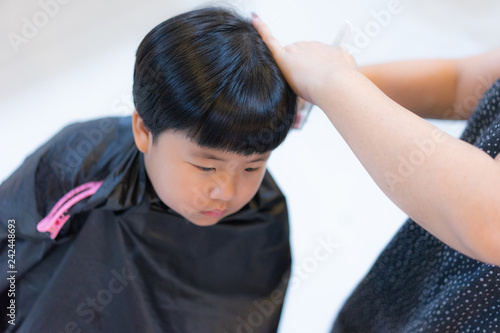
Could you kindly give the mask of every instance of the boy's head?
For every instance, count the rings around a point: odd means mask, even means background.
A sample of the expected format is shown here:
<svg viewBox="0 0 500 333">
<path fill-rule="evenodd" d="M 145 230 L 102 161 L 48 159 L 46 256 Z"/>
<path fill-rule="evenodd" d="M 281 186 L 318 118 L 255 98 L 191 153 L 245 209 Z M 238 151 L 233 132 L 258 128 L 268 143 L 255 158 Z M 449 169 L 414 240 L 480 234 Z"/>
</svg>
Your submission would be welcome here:
<svg viewBox="0 0 500 333">
<path fill-rule="evenodd" d="M 236 212 L 252 199 L 259 187 L 265 172 L 265 165 L 271 151 L 283 141 L 294 121 L 296 104 L 296 97 L 280 72 L 269 50 L 249 21 L 226 9 L 208 8 L 185 13 L 170 19 L 156 26 L 144 39 L 137 50 L 133 91 L 136 110 L 133 117 L 133 128 L 137 146 L 144 154 L 146 169 L 157 194 L 164 203 L 197 225 L 213 225 L 224 217 Z"/>
</svg>

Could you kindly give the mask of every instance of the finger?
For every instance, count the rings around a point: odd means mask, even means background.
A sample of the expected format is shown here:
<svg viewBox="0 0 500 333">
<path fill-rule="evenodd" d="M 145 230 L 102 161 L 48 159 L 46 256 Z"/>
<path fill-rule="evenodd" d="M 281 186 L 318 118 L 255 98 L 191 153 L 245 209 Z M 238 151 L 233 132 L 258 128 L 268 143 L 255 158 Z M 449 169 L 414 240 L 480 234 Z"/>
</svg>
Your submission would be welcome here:
<svg viewBox="0 0 500 333">
<path fill-rule="evenodd" d="M 274 37 L 268 27 L 260 17 L 256 14 L 252 12 L 252 23 L 255 28 L 258 32 L 263 40 L 271 51 L 275 58 L 282 51 L 282 47 L 278 40 Z"/>
</svg>

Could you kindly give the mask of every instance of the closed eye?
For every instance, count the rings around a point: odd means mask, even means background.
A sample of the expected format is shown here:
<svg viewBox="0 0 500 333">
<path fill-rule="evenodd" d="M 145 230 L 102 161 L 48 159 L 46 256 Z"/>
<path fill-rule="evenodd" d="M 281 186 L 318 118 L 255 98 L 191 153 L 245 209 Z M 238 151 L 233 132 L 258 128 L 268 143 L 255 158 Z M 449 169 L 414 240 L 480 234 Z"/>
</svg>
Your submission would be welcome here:
<svg viewBox="0 0 500 333">
<path fill-rule="evenodd" d="M 246 168 L 245 171 L 250 172 L 254 172 L 258 170 L 260 168 Z"/>
<path fill-rule="evenodd" d="M 197 166 L 195 167 L 204 172 L 208 172 L 215 171 L 215 168 L 209 167 L 205 167 Z"/>
</svg>

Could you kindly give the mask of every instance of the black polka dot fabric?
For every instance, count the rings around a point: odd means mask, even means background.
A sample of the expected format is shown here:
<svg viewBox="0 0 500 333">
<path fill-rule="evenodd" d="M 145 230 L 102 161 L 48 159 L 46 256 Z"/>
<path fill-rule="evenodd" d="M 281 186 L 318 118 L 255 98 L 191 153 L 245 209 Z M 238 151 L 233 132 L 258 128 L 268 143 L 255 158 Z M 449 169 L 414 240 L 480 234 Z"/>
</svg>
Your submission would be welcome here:
<svg viewBox="0 0 500 333">
<path fill-rule="evenodd" d="M 346 302 L 335 321 L 332 332 L 336 333 L 375 332 L 387 333 L 444 332 L 500 332 L 500 267 L 486 264 L 470 258 L 452 249 L 424 230 L 409 219 L 398 232 L 380 256 L 370 271 Z M 461 139 L 479 147 L 493 157 L 499 153 L 500 137 L 500 79 L 484 95 L 470 119 Z"/>
</svg>

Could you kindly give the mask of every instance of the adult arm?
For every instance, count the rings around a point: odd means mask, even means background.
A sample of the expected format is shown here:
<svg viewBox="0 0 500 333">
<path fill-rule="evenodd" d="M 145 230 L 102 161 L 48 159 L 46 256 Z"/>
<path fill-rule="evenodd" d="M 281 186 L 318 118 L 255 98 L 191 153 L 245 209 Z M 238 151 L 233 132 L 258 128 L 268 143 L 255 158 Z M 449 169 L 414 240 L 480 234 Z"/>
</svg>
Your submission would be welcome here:
<svg viewBox="0 0 500 333">
<path fill-rule="evenodd" d="M 494 159 L 479 149 L 447 134 L 392 100 L 356 69 L 356 63 L 345 50 L 315 42 L 303 42 L 290 45 L 283 48 L 258 17 L 253 17 L 253 23 L 270 49 L 287 80 L 298 95 L 317 105 L 323 110 L 377 184 L 392 201 L 421 226 L 445 243 L 468 256 L 492 264 L 500 265 L 500 194 L 500 157 Z M 411 171 L 403 172 L 402 163 L 414 159 Z M 417 161 L 416 156 L 423 157 Z"/>
<path fill-rule="evenodd" d="M 475 56 L 458 59 L 440 59 L 414 60 L 394 62 L 360 67 L 359 71 L 369 79 L 390 98 L 421 117 L 439 119 L 468 119 L 483 94 L 500 75 L 500 49 Z"/>
</svg>

